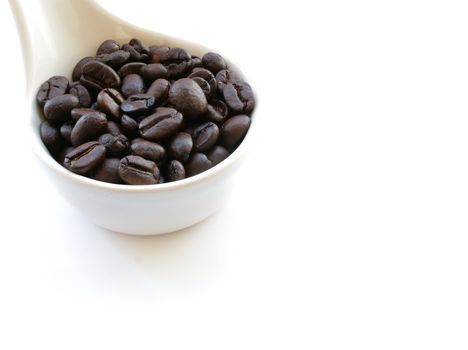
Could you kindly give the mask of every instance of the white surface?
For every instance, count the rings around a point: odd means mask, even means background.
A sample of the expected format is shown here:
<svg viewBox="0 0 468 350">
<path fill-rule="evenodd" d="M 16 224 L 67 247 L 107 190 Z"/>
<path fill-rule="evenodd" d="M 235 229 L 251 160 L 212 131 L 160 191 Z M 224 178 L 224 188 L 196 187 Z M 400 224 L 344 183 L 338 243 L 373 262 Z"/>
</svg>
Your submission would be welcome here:
<svg viewBox="0 0 468 350">
<path fill-rule="evenodd" d="M 2 226 L 0 237 L 0 299 L 0 348 L 11 349 L 274 349 L 467 349 L 468 194 L 467 137 L 468 88 L 467 9 L 463 1 L 325 2 L 289 2 L 287 6 L 240 0 L 223 8 L 220 2 L 176 2 L 185 24 L 176 26 L 168 2 L 143 11 L 107 0 L 101 2 L 118 14 L 152 28 L 214 47 L 236 61 L 255 84 L 263 103 L 262 126 L 256 149 L 239 174 L 236 187 L 228 206 L 214 217 L 185 232 L 153 238 L 139 238 L 117 235 L 94 227 L 69 208 L 39 170 L 28 147 L 15 135 L 24 121 L 15 111 L 15 103 L 22 103 L 23 85 L 11 79 L 23 76 L 15 29 L 6 2 L 0 2 L 2 49 L 0 91 L 2 106 L 0 192 Z M 242 18 L 241 24 L 222 26 L 223 21 Z"/>
</svg>

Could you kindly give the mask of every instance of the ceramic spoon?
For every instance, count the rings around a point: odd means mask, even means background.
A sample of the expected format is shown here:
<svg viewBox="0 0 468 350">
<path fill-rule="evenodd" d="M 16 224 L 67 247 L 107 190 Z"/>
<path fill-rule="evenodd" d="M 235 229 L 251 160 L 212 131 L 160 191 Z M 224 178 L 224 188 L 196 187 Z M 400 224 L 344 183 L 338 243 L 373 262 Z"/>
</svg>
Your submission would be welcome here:
<svg viewBox="0 0 468 350">
<path fill-rule="evenodd" d="M 22 46 L 26 76 L 26 114 L 29 115 L 32 147 L 54 185 L 66 199 L 99 226 L 119 232 L 144 235 L 165 233 L 181 229 L 197 223 L 213 213 L 220 207 L 230 188 L 230 178 L 239 164 L 250 140 L 251 129 L 243 142 L 232 155 L 215 167 L 200 174 L 184 180 L 166 184 L 143 186 L 115 185 L 97 181 L 71 173 L 60 165 L 51 157 L 39 138 L 40 111 L 35 100 L 36 91 L 42 82 L 54 75 L 64 75 L 70 77 L 73 67 L 80 58 L 94 54 L 100 43 L 106 39 L 114 39 L 121 43 L 127 42 L 132 38 L 138 38 L 149 45 L 153 44 L 184 48 L 192 54 L 200 56 L 211 50 L 190 42 L 147 30 L 126 22 L 107 12 L 93 0 L 10 0 Z M 228 62 L 230 68 L 238 71 L 232 64 Z"/>
</svg>

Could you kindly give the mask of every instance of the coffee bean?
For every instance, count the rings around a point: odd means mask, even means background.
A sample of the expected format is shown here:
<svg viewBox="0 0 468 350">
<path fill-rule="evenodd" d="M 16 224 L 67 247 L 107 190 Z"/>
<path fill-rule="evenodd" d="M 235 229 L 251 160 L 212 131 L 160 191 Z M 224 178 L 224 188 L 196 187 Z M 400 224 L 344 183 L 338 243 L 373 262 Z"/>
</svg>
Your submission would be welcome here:
<svg viewBox="0 0 468 350">
<path fill-rule="evenodd" d="M 204 116 L 205 119 L 219 125 L 223 123 L 226 119 L 228 115 L 228 109 L 226 105 L 223 101 L 215 99 L 213 99 L 207 108 L 207 112 Z"/>
<path fill-rule="evenodd" d="M 107 133 L 109 133 L 113 135 L 118 135 L 122 134 L 122 131 L 119 124 L 111 120 L 108 120 L 107 125 Z"/>
<path fill-rule="evenodd" d="M 163 54 L 168 51 L 169 51 L 170 48 L 167 46 L 158 46 L 154 45 L 149 48 L 149 52 L 150 56 L 149 61 L 151 63 L 159 63 L 161 59 L 162 54 Z"/>
<path fill-rule="evenodd" d="M 145 87 L 143 79 L 140 75 L 134 74 L 130 74 L 126 76 L 123 79 L 121 90 L 123 94 L 126 98 L 132 95 L 143 93 Z"/>
<path fill-rule="evenodd" d="M 230 70 L 225 69 L 220 71 L 216 74 L 216 77 L 217 87 L 220 93 L 222 93 L 226 84 L 230 82 L 234 83 L 237 82 L 242 82 L 243 80 L 240 76 L 240 75 L 235 72 Z"/>
<path fill-rule="evenodd" d="M 122 157 L 128 154 L 129 146 L 129 142 L 126 136 L 122 135 L 124 134 L 114 135 L 109 133 L 105 133 L 98 138 L 98 142 L 105 146 L 107 155 L 113 157 Z"/>
<path fill-rule="evenodd" d="M 121 127 L 125 135 L 129 137 L 135 137 L 139 134 L 138 124 L 135 120 L 127 115 L 123 114 L 121 120 Z"/>
<path fill-rule="evenodd" d="M 105 88 L 118 88 L 120 85 L 120 78 L 116 72 L 112 68 L 101 62 L 96 60 L 93 60 L 83 65 L 82 70 L 82 75 L 80 79 L 81 83 L 96 93 Z"/>
<path fill-rule="evenodd" d="M 140 72 L 141 76 L 148 82 L 152 82 L 157 79 L 164 78 L 168 77 L 168 72 L 165 66 L 161 64 L 157 63 L 152 63 L 154 64 L 149 64 L 143 67 Z"/>
<path fill-rule="evenodd" d="M 63 148 L 58 154 L 55 158 L 58 163 L 63 166 L 64 166 L 64 164 L 65 158 L 67 154 L 74 150 L 74 147 L 70 146 Z"/>
<path fill-rule="evenodd" d="M 40 106 L 44 106 L 47 101 L 57 96 L 62 95 L 66 93 L 69 87 L 69 82 L 67 78 L 62 76 L 53 76 L 43 83 L 42 83 L 36 96 L 36 100 Z"/>
<path fill-rule="evenodd" d="M 106 155 L 106 150 L 104 146 L 99 143 L 95 141 L 91 141 L 83 144 L 77 147 L 67 154 L 64 161 L 64 166 L 71 171 L 75 173 L 81 174 L 85 174 L 99 166 L 104 160 Z"/>
<path fill-rule="evenodd" d="M 190 78 L 182 78 L 173 83 L 169 91 L 169 101 L 178 111 L 182 113 L 184 117 L 191 118 L 197 117 L 205 113 L 207 109 L 207 100 L 200 86 Z"/>
<path fill-rule="evenodd" d="M 157 143 L 144 140 L 139 140 L 131 143 L 130 150 L 130 154 L 140 156 L 144 158 L 152 161 L 159 165 L 165 161 L 166 155 L 166 151 L 161 145 Z"/>
<path fill-rule="evenodd" d="M 183 132 L 178 132 L 173 138 L 169 144 L 167 149 L 170 156 L 174 159 L 178 160 L 182 162 L 186 162 L 189 157 L 193 147 L 193 141 L 191 135 L 187 133 Z"/>
<path fill-rule="evenodd" d="M 95 111 L 99 111 L 98 110 L 97 102 L 95 102 L 89 107 Z"/>
<path fill-rule="evenodd" d="M 120 109 L 120 104 L 124 101 L 124 97 L 120 93 L 120 92 L 114 89 L 110 88 L 105 89 L 101 90 L 97 97 L 97 102 L 99 110 L 103 111 L 105 113 L 112 119 L 115 121 L 119 121 L 121 117 L 122 113 Z"/>
<path fill-rule="evenodd" d="M 181 114 L 176 109 L 164 107 L 160 107 L 156 109 L 155 113 L 147 117 L 140 122 L 139 127 L 140 132 L 143 138 L 152 141 L 156 141 L 164 139 L 169 137 L 176 133 L 183 125 L 183 118 Z"/>
<path fill-rule="evenodd" d="M 184 49 L 178 48 L 172 48 L 161 54 L 160 61 L 167 69 L 170 78 L 178 78 L 186 74 L 190 71 L 191 67 L 191 56 Z"/>
<path fill-rule="evenodd" d="M 155 97 L 155 101 L 156 105 L 162 105 L 167 100 L 169 95 L 170 83 L 165 79 L 156 79 L 151 85 L 148 89 L 146 93 Z"/>
<path fill-rule="evenodd" d="M 217 88 L 217 83 L 215 77 L 209 70 L 202 68 L 194 68 L 189 76 L 189 78 L 196 78 L 196 77 L 204 79 L 209 85 L 210 86 L 210 90 L 212 94 L 216 92 Z"/>
<path fill-rule="evenodd" d="M 60 127 L 60 133 L 63 139 L 70 143 L 71 143 L 71 133 L 74 126 L 74 123 L 70 121 L 65 123 Z"/>
<path fill-rule="evenodd" d="M 119 177 L 119 173 L 120 159 L 116 158 L 106 158 L 99 167 L 92 171 L 91 177 L 96 180 L 110 183 L 119 184 L 123 183 L 122 179 Z"/>
<path fill-rule="evenodd" d="M 168 165 L 166 171 L 166 175 L 168 183 L 169 182 L 181 180 L 185 178 L 185 169 L 183 165 L 180 161 L 176 160 L 172 160 Z"/>
<path fill-rule="evenodd" d="M 105 114 L 98 112 L 93 112 L 88 114 L 83 115 L 77 122 L 73 128 L 71 133 L 70 138 L 72 145 L 77 146 L 89 141 L 95 140 L 99 136 L 107 131 L 107 120 Z"/>
<path fill-rule="evenodd" d="M 119 68 L 121 66 L 127 62 L 130 58 L 130 53 L 127 51 L 122 50 L 118 50 L 110 53 L 107 53 L 96 56 L 96 60 L 97 60 L 115 69 Z"/>
<path fill-rule="evenodd" d="M 200 58 L 197 56 L 192 55 L 191 58 L 192 66 L 193 68 L 198 67 L 202 67 L 202 62 L 201 58 Z"/>
<path fill-rule="evenodd" d="M 155 104 L 155 100 L 154 96 L 147 94 L 137 94 L 129 97 L 126 101 L 122 102 L 120 107 L 123 112 L 129 115 L 134 116 L 145 114 L 151 110 Z"/>
<path fill-rule="evenodd" d="M 64 143 L 60 133 L 58 129 L 46 121 L 43 121 L 40 126 L 40 136 L 42 141 L 51 153 L 55 154 L 59 152 Z"/>
<path fill-rule="evenodd" d="M 120 47 L 118 43 L 114 40 L 105 40 L 105 41 L 101 43 L 96 52 L 96 55 L 99 55 L 111 53 L 116 51 L 120 50 Z"/>
<path fill-rule="evenodd" d="M 69 94 L 64 95 L 56 96 L 47 101 L 44 107 L 44 115 L 46 119 L 50 122 L 54 124 L 59 124 L 64 122 L 70 119 L 70 113 L 72 109 L 79 107 L 79 101 L 77 97 L 73 95 Z"/>
<path fill-rule="evenodd" d="M 212 167 L 212 162 L 208 159 L 206 155 L 202 153 L 194 153 L 189 159 L 185 166 L 186 176 L 188 177 L 196 175 L 202 172 L 207 170 Z"/>
<path fill-rule="evenodd" d="M 218 164 L 229 156 L 229 151 L 225 148 L 221 146 L 217 145 L 212 148 L 211 149 L 207 154 L 208 159 L 212 162 L 212 166 L 214 166 Z"/>
<path fill-rule="evenodd" d="M 214 74 L 218 73 L 221 70 L 226 69 L 226 64 L 222 56 L 216 53 L 211 52 L 207 52 L 202 58 L 202 63 L 205 68 L 209 70 Z"/>
<path fill-rule="evenodd" d="M 81 59 L 75 66 L 72 73 L 72 79 L 73 81 L 77 81 L 81 79 L 80 78 L 82 74 L 82 69 L 85 64 L 93 60 L 94 60 L 94 58 L 89 56 Z"/>
<path fill-rule="evenodd" d="M 208 82 L 202 78 L 198 77 L 195 77 L 191 79 L 196 82 L 200 87 L 205 95 L 205 97 L 208 99 L 210 97 L 211 93 L 211 88 Z"/>
<path fill-rule="evenodd" d="M 195 152 L 203 152 L 209 149 L 215 144 L 218 139 L 219 134 L 219 130 L 217 125 L 211 122 L 206 123 L 202 124 L 195 129 L 192 136 L 193 138 L 193 148 Z"/>
<path fill-rule="evenodd" d="M 139 156 L 130 155 L 125 157 L 120 161 L 119 170 L 119 175 L 122 180 L 127 184 L 136 185 L 157 184 L 159 180 L 159 170 L 155 163 L 152 161 L 147 160 Z"/>
<path fill-rule="evenodd" d="M 92 99 L 90 94 L 88 90 L 84 86 L 79 83 L 74 83 L 70 86 L 69 93 L 77 97 L 79 101 L 80 107 L 86 108 L 91 106 L 92 102 Z"/>
<path fill-rule="evenodd" d="M 250 126 L 250 118 L 245 115 L 237 115 L 227 120 L 222 126 L 220 130 L 220 143 L 227 148 L 231 148 L 235 146 L 242 141 L 248 130 Z"/>
<path fill-rule="evenodd" d="M 139 39 L 131 39 L 129 43 L 124 45 L 122 49 L 127 51 L 130 53 L 131 57 L 130 59 L 133 61 L 147 62 L 149 57 L 148 54 L 149 54 L 148 49 Z"/>
<path fill-rule="evenodd" d="M 77 122 L 83 115 L 93 112 L 96 112 L 96 110 L 91 108 L 83 108 L 79 107 L 81 108 L 75 108 L 71 110 L 70 115 L 71 113 L 71 118 L 73 122 Z"/>
<path fill-rule="evenodd" d="M 122 66 L 118 71 L 118 73 L 121 79 L 130 74 L 140 74 L 142 68 L 146 66 L 146 64 L 141 62 L 131 62 Z"/>
<path fill-rule="evenodd" d="M 251 89 L 250 85 L 245 82 L 237 82 L 233 83 L 229 82 L 225 86 L 223 90 L 223 95 L 227 105 L 231 109 L 235 112 L 240 113 L 248 113 L 252 111 L 255 105 L 255 101 L 252 89 Z"/>
</svg>

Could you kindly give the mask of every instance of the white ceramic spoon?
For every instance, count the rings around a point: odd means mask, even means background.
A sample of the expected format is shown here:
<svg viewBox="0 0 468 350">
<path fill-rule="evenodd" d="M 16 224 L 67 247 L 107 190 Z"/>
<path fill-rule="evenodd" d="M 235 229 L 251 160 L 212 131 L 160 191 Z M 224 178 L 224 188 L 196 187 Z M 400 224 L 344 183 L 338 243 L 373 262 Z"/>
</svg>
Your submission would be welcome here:
<svg viewBox="0 0 468 350">
<path fill-rule="evenodd" d="M 123 43 L 134 37 L 142 40 L 149 45 L 156 44 L 184 48 L 190 53 L 201 56 L 210 50 L 202 46 L 162 34 L 149 31 L 124 21 L 110 14 L 92 0 L 9 0 L 14 14 L 22 46 L 26 75 L 26 113 L 30 121 L 30 137 L 34 151 L 54 185 L 66 199 L 99 226 L 122 233 L 144 235 L 165 233 L 182 229 L 205 219 L 220 207 L 230 188 L 230 179 L 244 155 L 251 138 L 253 123 L 246 138 L 232 155 L 215 167 L 194 177 L 167 184 L 140 186 L 116 185 L 97 181 L 71 173 L 60 165 L 51 157 L 41 141 L 39 135 L 40 111 L 35 100 L 36 91 L 42 82 L 54 75 L 64 75 L 70 77 L 73 67 L 80 58 L 94 54 L 97 47 L 104 39 L 114 39 Z M 228 62 L 230 68 L 237 70 L 233 65 Z"/>
</svg>

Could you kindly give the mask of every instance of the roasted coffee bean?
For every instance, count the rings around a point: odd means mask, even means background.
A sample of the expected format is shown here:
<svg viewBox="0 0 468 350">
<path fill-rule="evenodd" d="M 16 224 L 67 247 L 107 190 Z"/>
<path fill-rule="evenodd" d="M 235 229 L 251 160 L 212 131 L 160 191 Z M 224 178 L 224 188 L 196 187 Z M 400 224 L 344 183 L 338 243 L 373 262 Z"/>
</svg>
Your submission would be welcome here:
<svg viewBox="0 0 468 350">
<path fill-rule="evenodd" d="M 161 105 L 168 99 L 169 94 L 170 84 L 168 80 L 164 79 L 156 79 L 151 85 L 148 89 L 146 93 L 155 97 L 155 101 L 156 105 L 160 106 Z"/>
<path fill-rule="evenodd" d="M 132 95 L 143 93 L 145 87 L 143 79 L 140 75 L 136 74 L 130 74 L 126 76 L 123 79 L 121 90 L 123 94 L 126 98 Z"/>
<path fill-rule="evenodd" d="M 129 115 L 134 116 L 141 115 L 146 113 L 150 111 L 153 107 L 155 103 L 155 99 L 154 96 L 147 94 L 137 94 L 129 97 L 126 101 L 122 102 L 120 107 L 123 112 Z"/>
<path fill-rule="evenodd" d="M 167 166 L 166 173 L 167 181 L 170 182 L 184 179 L 185 177 L 185 169 L 183 165 L 180 161 L 176 160 L 172 160 Z"/>
<path fill-rule="evenodd" d="M 222 126 L 220 130 L 220 143 L 227 148 L 231 148 L 235 146 L 242 141 L 248 130 L 250 126 L 250 118 L 245 115 L 237 115 L 227 120 Z"/>
<path fill-rule="evenodd" d="M 139 156 L 130 155 L 125 157 L 120 161 L 119 168 L 119 176 L 125 183 L 133 185 L 138 185 L 157 184 L 159 180 L 159 170 L 157 166 L 153 161 L 147 160 Z"/>
<path fill-rule="evenodd" d="M 105 40 L 105 41 L 101 43 L 96 52 L 97 57 L 99 55 L 111 53 L 116 51 L 120 50 L 120 47 L 118 43 L 114 40 Z"/>
<path fill-rule="evenodd" d="M 71 118 L 73 122 L 77 122 L 83 115 L 88 114 L 92 112 L 96 112 L 96 110 L 91 108 L 75 108 L 71 110 L 70 115 L 71 113 Z"/>
<path fill-rule="evenodd" d="M 72 73 L 72 80 L 75 81 L 79 81 L 82 74 L 82 69 L 85 64 L 93 60 L 94 60 L 94 58 L 89 56 L 81 59 L 75 66 Z"/>
<path fill-rule="evenodd" d="M 74 150 L 74 147 L 70 146 L 69 146 L 60 150 L 55 158 L 56 160 L 60 165 L 64 166 L 64 164 L 65 158 L 67 154 Z"/>
<path fill-rule="evenodd" d="M 40 126 L 40 136 L 42 141 L 52 154 L 59 152 L 64 143 L 60 133 L 58 129 L 46 121 L 43 121 Z"/>
<path fill-rule="evenodd" d="M 223 95 L 227 105 L 231 109 L 235 112 L 240 113 L 250 113 L 253 109 L 255 105 L 255 101 L 254 97 L 253 92 L 249 84 L 245 82 L 238 82 L 232 83 L 228 82 L 225 86 L 223 90 Z"/>
<path fill-rule="evenodd" d="M 191 58 L 192 66 L 193 68 L 198 67 L 202 67 L 202 62 L 201 58 L 200 58 L 197 56 L 192 55 Z"/>
<path fill-rule="evenodd" d="M 71 143 L 71 133 L 74 126 L 74 123 L 70 121 L 65 123 L 60 127 L 60 133 L 63 139 L 70 143 Z"/>
<path fill-rule="evenodd" d="M 147 117 L 140 122 L 139 127 L 140 132 L 143 138 L 152 141 L 156 141 L 164 139 L 169 137 L 176 133 L 182 127 L 183 123 L 183 118 L 181 114 L 176 109 L 164 107 L 160 107 L 156 109 L 155 113 Z"/>
<path fill-rule="evenodd" d="M 91 177 L 96 180 L 110 183 L 119 184 L 123 183 L 122 179 L 119 177 L 119 173 L 120 159 L 116 158 L 106 158 L 99 167 L 92 171 Z"/>
<path fill-rule="evenodd" d="M 160 62 L 167 68 L 168 74 L 170 78 L 178 78 L 186 74 L 190 71 L 191 67 L 191 56 L 184 49 L 178 48 L 172 48 L 165 52 L 161 55 Z"/>
<path fill-rule="evenodd" d="M 118 73 L 121 79 L 130 74 L 140 74 L 142 68 L 146 66 L 146 64 L 141 62 L 131 62 L 122 66 L 118 71 Z"/>
<path fill-rule="evenodd" d="M 162 54 L 168 51 L 169 51 L 170 48 L 167 46 L 158 46 L 154 45 L 154 46 L 149 47 L 149 56 L 150 54 L 149 62 L 152 63 L 159 63 L 161 59 Z"/>
<path fill-rule="evenodd" d="M 124 101 L 124 97 L 120 93 L 120 92 L 116 90 L 111 88 L 106 88 L 108 89 L 104 89 L 98 94 L 97 99 L 98 108 L 105 113 L 112 119 L 116 121 L 120 120 L 122 113 L 120 109 L 120 104 Z"/>
<path fill-rule="evenodd" d="M 202 124 L 195 129 L 192 136 L 193 140 L 193 148 L 195 152 L 204 152 L 211 148 L 215 144 L 218 139 L 219 135 L 219 130 L 217 125 L 211 122 L 206 123 Z"/>
<path fill-rule="evenodd" d="M 73 128 L 71 133 L 70 138 L 72 145 L 77 146 L 89 141 L 96 140 L 97 137 L 101 135 L 107 131 L 107 120 L 105 114 L 98 112 L 94 112 L 87 114 L 83 115 L 77 122 Z"/>
<path fill-rule="evenodd" d="M 123 133 L 119 124 L 111 120 L 108 120 L 107 125 L 107 133 L 109 133 L 113 135 L 119 135 Z"/>
<path fill-rule="evenodd" d="M 121 118 L 121 127 L 123 131 L 124 134 L 129 137 L 135 137 L 139 134 L 138 123 L 133 118 L 128 116 L 128 115 L 123 114 Z"/>
<path fill-rule="evenodd" d="M 169 154 L 171 158 L 178 160 L 182 162 L 186 162 L 189 157 L 193 147 L 193 141 L 191 135 L 187 133 L 183 132 L 178 132 L 173 138 L 169 144 L 167 148 Z"/>
<path fill-rule="evenodd" d="M 122 50 L 118 50 L 110 53 L 103 54 L 96 56 L 96 60 L 97 60 L 115 69 L 119 68 L 121 66 L 127 62 L 130 58 L 130 53 L 127 51 Z"/>
<path fill-rule="evenodd" d="M 81 83 L 96 93 L 105 88 L 118 88 L 120 85 L 120 78 L 116 72 L 112 68 L 101 62 L 96 60 L 93 60 L 83 65 L 82 70 L 82 75 L 80 79 Z"/>
<path fill-rule="evenodd" d="M 189 159 L 187 163 L 185 165 L 186 176 L 188 177 L 196 175 L 202 172 L 207 170 L 212 167 L 212 162 L 208 159 L 206 155 L 202 153 L 194 153 Z"/>
<path fill-rule="evenodd" d="M 134 61 L 147 62 L 149 57 L 148 56 L 149 52 L 147 47 L 138 39 L 133 39 L 127 44 L 123 45 L 122 49 L 127 51 L 129 52 L 131 56 L 131 60 Z"/>
<path fill-rule="evenodd" d="M 207 154 L 208 159 L 212 162 L 212 166 L 214 166 L 218 164 L 228 157 L 229 155 L 229 151 L 225 148 L 221 146 L 217 145 L 210 150 Z"/>
<path fill-rule="evenodd" d="M 169 101 L 172 106 L 180 112 L 181 112 L 184 117 L 191 118 L 197 117 L 205 113 L 207 109 L 207 100 L 200 86 L 190 78 L 182 78 L 173 83 L 169 91 Z"/>
<path fill-rule="evenodd" d="M 113 157 L 122 157 L 128 154 L 129 146 L 129 142 L 126 136 L 122 135 L 124 134 L 115 135 L 108 133 L 102 135 L 98 138 L 98 142 L 105 146 L 107 155 Z"/>
<path fill-rule="evenodd" d="M 211 93 L 211 88 L 208 82 L 202 78 L 198 77 L 195 77 L 191 79 L 196 82 L 200 87 L 205 95 L 205 97 L 208 99 L 210 97 Z"/>
<path fill-rule="evenodd" d="M 95 111 L 99 111 L 98 110 L 97 102 L 95 102 L 89 107 Z"/>
<path fill-rule="evenodd" d="M 88 90 L 84 86 L 79 83 L 74 83 L 70 86 L 69 93 L 77 97 L 79 101 L 80 107 L 86 108 L 90 107 L 92 103 L 92 99 L 90 94 Z"/>
<path fill-rule="evenodd" d="M 222 93 L 226 84 L 230 82 L 233 83 L 238 82 L 242 82 L 243 80 L 240 76 L 240 75 L 235 72 L 230 70 L 225 69 L 220 71 L 216 74 L 216 77 L 217 87 L 220 93 Z"/>
<path fill-rule="evenodd" d="M 47 101 L 44 107 L 44 115 L 46 119 L 50 122 L 54 124 L 59 124 L 64 122 L 70 119 L 70 113 L 72 109 L 79 107 L 79 101 L 77 97 L 73 95 L 69 94 L 64 95 L 56 96 Z"/>
<path fill-rule="evenodd" d="M 207 108 L 207 112 L 204 116 L 205 119 L 219 125 L 223 123 L 227 118 L 228 114 L 228 109 L 226 105 L 223 101 L 219 100 L 215 100 L 213 99 Z"/>
<path fill-rule="evenodd" d="M 161 145 L 157 143 L 144 140 L 138 140 L 132 142 L 130 148 L 130 152 L 132 155 L 136 155 L 155 162 L 158 166 L 165 161 L 166 155 L 166 151 Z"/>
<path fill-rule="evenodd" d="M 202 58 L 202 63 L 205 68 L 209 70 L 214 74 L 218 73 L 221 70 L 226 69 L 226 64 L 222 56 L 216 53 L 211 52 L 207 52 Z"/>
<path fill-rule="evenodd" d="M 154 64 L 149 64 L 143 67 L 140 72 L 141 76 L 143 77 L 145 81 L 149 82 L 153 82 L 154 80 L 162 78 L 166 78 L 168 75 L 167 69 L 164 65 L 157 63 L 152 63 Z"/>
<path fill-rule="evenodd" d="M 189 78 L 194 78 L 198 77 L 203 79 L 209 84 L 211 93 L 212 93 L 216 92 L 217 88 L 217 83 L 215 77 L 209 70 L 202 68 L 197 68 L 192 70 L 191 75 L 190 73 Z"/>
<path fill-rule="evenodd" d="M 57 96 L 62 95 L 66 93 L 69 87 L 69 82 L 67 78 L 62 76 L 53 76 L 43 83 L 40 87 L 38 92 L 36 96 L 37 101 L 40 106 L 44 106 L 47 101 Z"/>
<path fill-rule="evenodd" d="M 75 173 L 81 174 L 85 174 L 99 166 L 104 160 L 106 155 L 106 150 L 104 146 L 99 143 L 95 141 L 91 141 L 83 144 L 77 147 L 67 154 L 64 161 L 64 166 L 71 171 Z"/>
</svg>

